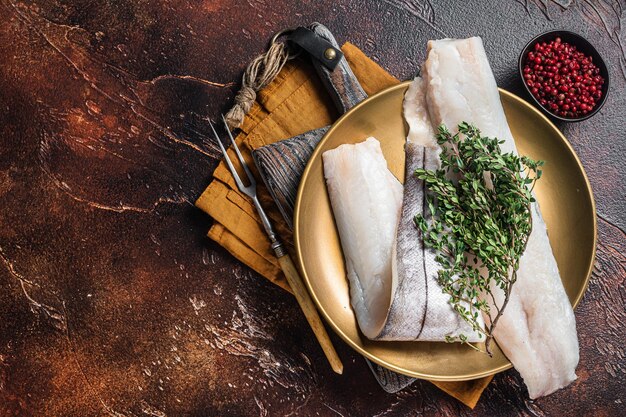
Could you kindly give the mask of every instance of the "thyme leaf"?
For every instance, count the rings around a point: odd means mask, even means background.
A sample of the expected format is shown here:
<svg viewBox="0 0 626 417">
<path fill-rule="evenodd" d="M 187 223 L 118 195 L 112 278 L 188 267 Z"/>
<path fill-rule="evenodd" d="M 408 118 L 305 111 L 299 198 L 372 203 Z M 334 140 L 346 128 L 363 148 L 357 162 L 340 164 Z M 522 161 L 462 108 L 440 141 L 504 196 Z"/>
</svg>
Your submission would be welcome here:
<svg viewBox="0 0 626 417">
<path fill-rule="evenodd" d="M 541 177 L 543 162 L 501 151 L 500 146 L 504 141 L 483 136 L 475 126 L 464 122 L 458 125 L 458 134 L 452 134 L 443 124 L 438 128 L 437 141 L 442 148 L 440 156 L 441 169 L 433 170 L 417 169 L 414 174 L 424 182 L 429 193 L 427 206 L 429 215 L 417 214 L 414 219 L 426 246 L 434 249 L 441 268 L 438 272 L 438 280 L 443 292 L 450 296 L 449 304 L 475 331 L 485 337 L 485 353 L 492 355 L 491 346 L 494 330 L 509 301 L 512 288 L 516 281 L 520 260 L 532 231 L 531 205 L 535 201 L 532 192 L 537 180 Z M 456 337 L 448 337 L 447 342 L 458 341 L 469 345 L 467 336 L 462 334 Z M 483 328 L 478 317 L 482 315 L 486 322 Z"/>
</svg>

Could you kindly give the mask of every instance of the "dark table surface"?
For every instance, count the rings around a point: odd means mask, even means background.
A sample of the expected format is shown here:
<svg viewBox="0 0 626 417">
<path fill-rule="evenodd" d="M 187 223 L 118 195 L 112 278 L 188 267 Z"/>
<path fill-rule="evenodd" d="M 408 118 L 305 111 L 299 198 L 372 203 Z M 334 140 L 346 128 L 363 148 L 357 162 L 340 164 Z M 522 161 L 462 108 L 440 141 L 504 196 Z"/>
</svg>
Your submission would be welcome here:
<svg viewBox="0 0 626 417">
<path fill-rule="evenodd" d="M 623 0 L 432 1 L 427 0 L 221 1 L 32 1 L 0 0 L 0 416 L 158 416 L 319 415 L 323 416 L 480 415 L 626 415 L 625 287 L 626 267 L 626 175 L 622 169 L 626 154 L 626 5 Z M 207 131 L 202 119 L 220 114 L 230 103 L 245 64 L 263 49 L 274 31 L 314 21 L 325 23 L 341 42 L 350 40 L 398 78 L 411 78 L 424 58 L 425 43 L 429 38 L 482 36 L 500 87 L 522 94 L 516 68 L 518 52 L 533 35 L 554 28 L 570 29 L 587 36 L 609 63 L 612 89 L 602 112 L 584 123 L 560 126 L 583 161 L 594 190 L 598 212 L 598 254 L 589 289 L 576 312 L 581 356 L 576 383 L 548 397 L 530 402 L 520 376 L 513 370 L 498 374 L 473 412 L 423 380 L 395 395 L 382 392 L 361 357 L 332 335 L 346 368 L 343 376 L 332 374 L 293 298 L 247 269 L 205 236 L 212 220 L 193 206 L 219 160 L 215 147 L 196 131 Z"/>
</svg>

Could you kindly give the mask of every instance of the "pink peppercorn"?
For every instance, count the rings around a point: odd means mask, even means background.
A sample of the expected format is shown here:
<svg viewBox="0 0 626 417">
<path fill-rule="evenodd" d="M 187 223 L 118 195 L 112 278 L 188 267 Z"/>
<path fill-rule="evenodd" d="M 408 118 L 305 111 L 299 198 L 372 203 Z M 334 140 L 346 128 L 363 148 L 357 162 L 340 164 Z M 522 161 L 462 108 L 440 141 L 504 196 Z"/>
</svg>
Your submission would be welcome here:
<svg viewBox="0 0 626 417">
<path fill-rule="evenodd" d="M 600 70 L 593 62 L 593 58 L 577 50 L 576 46 L 568 44 L 558 37 L 549 42 L 536 43 L 527 57 L 526 63 L 523 69 L 524 81 L 535 98 L 547 109 L 553 113 L 563 117 L 574 118 L 580 117 L 592 111 L 602 96 L 602 86 L 605 80 L 599 74 Z"/>
</svg>

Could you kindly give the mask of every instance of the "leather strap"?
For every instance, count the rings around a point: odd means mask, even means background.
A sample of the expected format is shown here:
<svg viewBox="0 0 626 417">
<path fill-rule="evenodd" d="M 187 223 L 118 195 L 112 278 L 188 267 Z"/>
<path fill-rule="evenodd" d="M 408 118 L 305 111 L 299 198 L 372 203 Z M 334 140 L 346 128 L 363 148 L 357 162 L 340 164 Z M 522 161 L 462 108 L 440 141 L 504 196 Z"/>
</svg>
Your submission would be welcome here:
<svg viewBox="0 0 626 417">
<path fill-rule="evenodd" d="M 311 56 L 322 64 L 331 71 L 333 71 L 342 59 L 343 55 L 342 51 L 334 46 L 332 43 L 318 35 L 309 29 L 304 27 L 298 27 L 288 35 L 288 40 L 308 52 Z"/>
</svg>

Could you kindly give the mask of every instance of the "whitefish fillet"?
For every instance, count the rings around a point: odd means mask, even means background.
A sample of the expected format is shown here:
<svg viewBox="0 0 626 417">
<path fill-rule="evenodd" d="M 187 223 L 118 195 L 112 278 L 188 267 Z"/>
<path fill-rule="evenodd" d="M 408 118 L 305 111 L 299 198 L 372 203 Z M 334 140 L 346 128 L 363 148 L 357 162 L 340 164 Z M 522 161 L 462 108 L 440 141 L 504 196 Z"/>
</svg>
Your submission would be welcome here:
<svg viewBox="0 0 626 417">
<path fill-rule="evenodd" d="M 361 330 L 367 338 L 375 338 L 380 332 L 386 320 L 391 298 L 391 255 L 402 198 L 402 185 L 389 171 L 379 143 L 375 138 L 369 138 L 363 142 L 356 144 L 345 144 L 323 153 L 324 174 L 333 212 L 343 251 L 350 290 L 351 303 Z"/>
<path fill-rule="evenodd" d="M 532 209 L 533 230 L 530 236 L 527 248 L 521 258 L 517 281 L 513 288 L 509 303 L 495 330 L 494 334 L 499 346 L 522 376 L 532 399 L 547 395 L 569 384 L 576 379 L 575 369 L 579 360 L 579 349 L 573 310 L 564 289 L 538 204 L 533 204 Z M 452 131 L 462 120 L 476 125 L 484 135 L 506 141 L 500 146 L 504 152 L 518 152 L 504 113 L 496 83 L 480 38 L 474 37 L 469 39 L 455 40 L 449 39 L 430 41 L 423 73 L 427 84 L 426 93 L 430 116 L 435 125 L 444 124 Z M 502 298 L 502 292 L 497 292 L 499 304 Z"/>
</svg>

